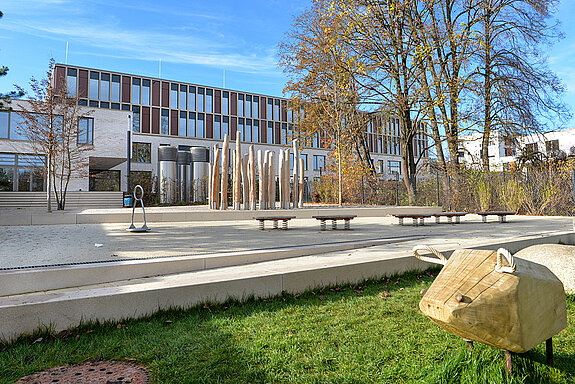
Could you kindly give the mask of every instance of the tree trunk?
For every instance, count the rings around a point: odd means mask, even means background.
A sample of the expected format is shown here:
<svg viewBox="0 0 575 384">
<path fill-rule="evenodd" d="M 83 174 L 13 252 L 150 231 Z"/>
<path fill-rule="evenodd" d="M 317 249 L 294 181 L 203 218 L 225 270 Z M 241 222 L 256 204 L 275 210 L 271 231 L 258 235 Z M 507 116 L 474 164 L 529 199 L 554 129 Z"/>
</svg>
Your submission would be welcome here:
<svg viewBox="0 0 575 384">
<path fill-rule="evenodd" d="M 491 73 L 492 69 L 491 54 L 491 10 L 489 5 L 486 5 L 484 25 L 485 31 L 485 38 L 484 42 L 485 50 L 485 58 L 484 65 L 485 63 L 484 86 L 484 127 L 482 139 L 481 154 L 481 160 L 484 171 L 489 172 L 489 154 L 488 152 L 490 136 L 492 125 L 491 109 L 492 105 L 491 90 Z"/>
</svg>

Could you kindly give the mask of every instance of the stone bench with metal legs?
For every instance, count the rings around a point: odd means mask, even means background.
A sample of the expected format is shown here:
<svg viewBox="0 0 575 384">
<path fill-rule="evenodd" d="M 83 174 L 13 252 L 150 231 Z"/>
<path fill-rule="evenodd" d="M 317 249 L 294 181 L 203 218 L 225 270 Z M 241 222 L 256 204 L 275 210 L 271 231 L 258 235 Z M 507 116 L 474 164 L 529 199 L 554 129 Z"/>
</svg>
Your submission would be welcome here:
<svg viewBox="0 0 575 384">
<path fill-rule="evenodd" d="M 254 217 L 254 219 L 259 221 L 259 226 L 260 230 L 265 230 L 265 221 L 273 221 L 273 229 L 278 229 L 278 221 L 282 221 L 282 225 L 281 229 L 286 230 L 288 229 L 288 221 L 292 219 L 296 218 L 296 216 L 267 216 L 265 217 Z"/>
<path fill-rule="evenodd" d="M 358 215 L 318 215 L 311 217 L 319 221 L 320 221 L 320 230 L 324 232 L 327 228 L 326 225 L 326 221 L 332 221 L 332 226 L 330 227 L 334 230 L 337 229 L 337 220 L 344 220 L 344 230 L 350 230 L 350 221 Z"/>
<path fill-rule="evenodd" d="M 499 218 L 499 223 L 505 223 L 506 221 L 506 216 L 511 215 L 515 215 L 515 212 L 511 211 L 486 211 L 482 212 L 477 212 L 477 214 L 482 216 L 482 221 L 483 223 L 487 223 L 487 217 L 491 215 L 500 217 Z"/>
<path fill-rule="evenodd" d="M 424 224 L 424 219 L 432 217 L 432 215 L 430 214 L 394 214 L 393 216 L 398 218 L 399 220 L 399 225 L 403 226 L 404 224 L 403 220 L 406 218 L 411 218 L 413 221 L 413 225 L 416 226 L 423 226 Z"/>
</svg>

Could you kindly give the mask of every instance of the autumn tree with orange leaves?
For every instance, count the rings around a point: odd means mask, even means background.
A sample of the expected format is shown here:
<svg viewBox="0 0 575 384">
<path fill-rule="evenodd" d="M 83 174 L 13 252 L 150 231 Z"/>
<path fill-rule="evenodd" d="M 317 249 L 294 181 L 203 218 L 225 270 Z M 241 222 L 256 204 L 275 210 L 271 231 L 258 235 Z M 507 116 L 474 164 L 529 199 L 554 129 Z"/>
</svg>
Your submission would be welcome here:
<svg viewBox="0 0 575 384">
<path fill-rule="evenodd" d="M 282 64 L 292 78 L 286 90 L 293 92 L 292 99 L 301 100 L 310 104 L 320 101 L 332 106 L 333 114 L 339 114 L 341 110 L 356 111 L 355 116 L 364 116 L 357 128 L 356 140 L 365 140 L 366 116 L 372 113 L 399 119 L 401 128 L 400 133 L 403 175 L 411 202 L 415 202 L 417 163 L 414 154 L 414 140 L 420 116 L 418 108 L 421 97 L 416 77 L 422 69 L 421 64 L 413 58 L 416 46 L 415 34 L 407 26 L 410 2 L 397 0 L 385 2 L 364 0 L 352 2 L 340 0 L 327 1 L 317 0 L 310 11 L 306 12 L 297 19 L 286 43 L 281 46 Z M 352 119 L 346 119 L 343 127 L 350 123 Z M 301 95 L 316 95 L 307 99 Z M 341 118 L 333 121 L 344 122 Z"/>
<path fill-rule="evenodd" d="M 338 201 L 341 206 L 343 200 L 343 174 L 348 172 L 342 168 L 351 156 L 360 160 L 364 168 L 374 172 L 374 167 L 367 145 L 365 129 L 369 115 L 357 109 L 361 101 L 360 89 L 355 82 L 349 68 L 354 64 L 347 57 L 346 46 L 341 42 L 342 30 L 342 23 L 340 15 L 329 11 L 318 2 L 311 9 L 296 19 L 292 30 L 285 41 L 280 45 L 281 58 L 280 62 L 286 72 L 291 78 L 283 91 L 290 96 L 290 109 L 297 111 L 297 133 L 303 143 L 319 136 L 324 147 L 332 147 L 331 155 L 335 161 L 338 178 Z"/>
</svg>

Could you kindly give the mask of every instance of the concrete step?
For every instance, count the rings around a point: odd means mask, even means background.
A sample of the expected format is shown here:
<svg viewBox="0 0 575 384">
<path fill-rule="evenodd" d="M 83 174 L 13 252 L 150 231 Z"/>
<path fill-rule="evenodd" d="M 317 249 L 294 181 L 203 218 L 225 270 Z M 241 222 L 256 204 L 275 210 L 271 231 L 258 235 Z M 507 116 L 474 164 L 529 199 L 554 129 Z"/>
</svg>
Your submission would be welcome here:
<svg viewBox="0 0 575 384">
<path fill-rule="evenodd" d="M 66 197 L 66 210 L 105 208 L 111 209 L 114 208 L 121 208 L 123 205 L 123 192 L 77 191 L 68 191 Z M 41 210 L 46 208 L 46 192 L 0 192 L 0 210 L 19 209 L 36 209 Z M 52 208 L 56 210 L 55 196 L 56 195 L 52 194 Z"/>
<path fill-rule="evenodd" d="M 0 339 L 12 340 L 22 334 L 28 334 L 43 326 L 58 331 L 72 327 L 89 320 L 109 321 L 119 321 L 126 318 L 135 318 L 151 314 L 161 309 L 186 308 L 207 302 L 220 303 L 231 298 L 241 300 L 251 297 L 262 298 L 281 294 L 282 292 L 299 293 L 315 287 L 361 281 L 365 279 L 400 273 L 410 270 L 428 268 L 426 264 L 405 253 L 381 256 L 381 250 L 377 251 L 378 246 L 363 257 L 354 257 L 354 251 L 346 251 L 342 253 L 307 256 L 289 259 L 262 262 L 253 264 L 127 280 L 0 297 Z"/>
<path fill-rule="evenodd" d="M 273 216 L 284 215 L 296 216 L 296 219 L 310 219 L 316 215 L 354 214 L 358 217 L 382 217 L 398 213 L 421 213 L 430 214 L 442 212 L 440 207 L 403 206 L 322 208 L 307 207 L 303 209 L 242 211 L 229 210 L 221 211 L 212 210 L 192 206 L 192 207 L 151 207 L 146 208 L 147 223 L 162 222 L 226 221 L 251 220 L 256 216 Z M 24 225 L 77 224 L 130 223 L 131 219 L 132 209 L 128 208 L 120 208 L 118 209 L 88 209 L 83 211 L 55 213 L 50 214 L 41 212 L 26 212 L 0 211 L 0 225 Z M 139 223 L 143 222 L 142 210 L 138 207 L 135 212 L 135 221 Z M 289 225 L 294 225 L 293 220 Z"/>
<path fill-rule="evenodd" d="M 207 254 L 198 255 L 137 259 L 129 259 L 110 262 L 76 263 L 58 265 L 44 266 L 5 268 L 0 271 L 0 296 L 14 295 L 42 291 L 59 289 L 78 286 L 80 281 L 82 285 L 89 285 L 156 276 L 213 269 L 276 260 L 378 246 L 418 239 L 422 236 L 404 236 L 395 238 L 335 242 L 327 244 L 323 243 L 303 246 L 293 246 L 254 250 Z"/>
<path fill-rule="evenodd" d="M 251 297 L 261 298 L 278 295 L 283 292 L 298 293 L 317 287 L 348 283 L 357 283 L 369 278 L 379 278 L 414 270 L 422 270 L 431 266 L 413 257 L 410 247 L 421 241 L 411 238 L 412 242 L 396 244 L 381 244 L 360 248 L 328 252 L 324 247 L 321 254 L 284 258 L 241 265 L 221 266 L 208 269 L 170 273 L 165 272 L 157 276 L 123 279 L 87 285 L 86 275 L 74 277 L 83 285 L 40 291 L 0 296 L 0 339 L 10 341 L 22 334 L 28 334 L 41 327 L 51 327 L 55 332 L 76 326 L 83 321 L 120 321 L 127 318 L 136 318 L 151 314 L 161 309 L 178 308 L 188 308 L 205 302 L 220 303 L 232 298 L 242 300 Z M 495 250 L 503 246 L 513 253 L 529 245 L 549 243 L 573 244 L 575 236 L 574 232 L 559 232 L 548 235 L 536 235 L 481 242 L 470 248 Z M 454 250 L 453 245 L 437 243 L 436 248 L 447 256 Z M 52 275 L 51 279 L 66 278 L 62 276 Z M 248 258 L 241 263 L 254 261 Z"/>
</svg>

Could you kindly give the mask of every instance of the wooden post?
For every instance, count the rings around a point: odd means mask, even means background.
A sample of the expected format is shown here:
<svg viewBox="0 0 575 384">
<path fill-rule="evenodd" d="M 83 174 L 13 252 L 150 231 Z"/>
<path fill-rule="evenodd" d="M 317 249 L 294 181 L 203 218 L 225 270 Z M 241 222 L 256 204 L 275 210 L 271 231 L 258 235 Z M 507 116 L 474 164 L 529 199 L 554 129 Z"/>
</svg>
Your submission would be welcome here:
<svg viewBox="0 0 575 384">
<path fill-rule="evenodd" d="M 236 146 L 234 156 L 234 179 L 233 183 L 234 195 L 234 210 L 240 210 L 241 192 L 241 168 L 242 164 L 241 159 L 241 131 L 238 130 L 236 133 Z"/>
<path fill-rule="evenodd" d="M 220 182 L 220 178 L 219 171 L 221 150 L 215 146 L 214 148 L 215 152 L 215 156 L 212 175 L 213 175 L 212 200 L 214 203 L 214 209 L 219 209 L 219 202 Z"/>
<path fill-rule="evenodd" d="M 510 375 L 512 372 L 512 354 L 510 351 L 506 350 L 505 351 L 505 364 L 506 370 Z"/>
<path fill-rule="evenodd" d="M 298 200 L 299 194 L 298 189 L 298 174 L 299 158 L 299 154 L 297 144 L 298 139 L 294 139 L 293 142 L 294 159 L 293 162 L 293 207 L 296 208 L 298 207 Z"/>
<path fill-rule="evenodd" d="M 242 158 L 242 177 L 243 187 L 242 185 L 243 193 L 243 202 L 244 210 L 250 210 L 250 187 L 249 182 L 248 155 L 244 155 Z"/>
<path fill-rule="evenodd" d="M 255 168 L 256 170 L 255 161 L 255 154 L 253 145 L 250 145 L 249 150 L 249 172 L 250 194 L 250 201 L 251 205 L 250 209 L 255 211 L 256 207 L 256 203 L 257 199 L 256 194 L 256 175 Z"/>
<path fill-rule="evenodd" d="M 270 151 L 269 155 L 268 164 L 268 187 L 269 195 L 268 199 L 269 203 L 269 209 L 275 209 L 275 196 L 276 192 L 275 173 L 275 152 Z"/>
<path fill-rule="evenodd" d="M 552 338 L 550 338 L 546 340 L 546 361 L 548 365 L 552 366 L 554 365 L 553 350 L 552 342 Z"/>
<path fill-rule="evenodd" d="M 263 170 L 263 182 L 262 186 L 263 192 L 263 206 L 265 210 L 269 209 L 269 200 L 268 179 L 269 171 L 268 167 L 269 167 L 268 163 L 269 159 L 269 150 L 266 150 L 263 154 L 263 162 L 262 166 Z"/>
<path fill-rule="evenodd" d="M 223 143 L 222 152 L 221 182 L 221 192 L 220 209 L 225 210 L 227 209 L 228 203 L 227 193 L 228 191 L 228 183 L 229 161 L 229 135 L 225 134 Z"/>
<path fill-rule="evenodd" d="M 209 205 L 209 209 L 214 209 L 214 203 L 212 193 L 212 179 L 213 167 L 211 163 L 210 164 L 208 168 L 208 194 L 207 196 Z"/>
<path fill-rule="evenodd" d="M 289 167 L 290 159 L 290 149 L 287 149 L 283 152 L 285 153 L 284 158 L 284 179 L 283 181 L 285 190 L 284 199 L 284 204 L 286 209 L 290 209 L 291 208 L 290 203 L 291 198 L 290 189 L 290 171 Z"/>
<path fill-rule="evenodd" d="M 263 155 L 261 150 L 258 150 L 257 153 L 258 162 L 259 184 L 259 209 L 261 210 L 265 209 L 264 206 L 264 195 L 265 197 L 264 188 L 264 178 L 263 159 Z"/>
<path fill-rule="evenodd" d="M 285 189 L 284 180 L 284 150 L 280 150 L 279 154 L 278 165 L 278 181 L 279 193 L 280 209 L 285 209 L 284 200 Z"/>
<path fill-rule="evenodd" d="M 303 208 L 303 200 L 304 180 L 304 162 L 303 158 L 300 158 L 299 161 L 299 189 L 298 187 L 299 193 L 299 202 L 298 206 L 299 208 Z"/>
</svg>

